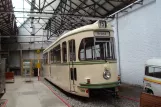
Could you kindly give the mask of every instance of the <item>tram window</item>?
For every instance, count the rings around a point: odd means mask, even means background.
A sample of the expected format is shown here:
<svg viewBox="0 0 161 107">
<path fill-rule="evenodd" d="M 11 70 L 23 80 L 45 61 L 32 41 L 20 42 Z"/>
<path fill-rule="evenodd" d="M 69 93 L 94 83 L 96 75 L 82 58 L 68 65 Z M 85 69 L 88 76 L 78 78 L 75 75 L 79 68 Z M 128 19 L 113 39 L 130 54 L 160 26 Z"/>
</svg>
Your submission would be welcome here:
<svg viewBox="0 0 161 107">
<path fill-rule="evenodd" d="M 59 44 L 58 46 L 56 46 L 53 50 L 54 63 L 60 63 L 61 61 L 61 49 Z"/>
<path fill-rule="evenodd" d="M 46 53 L 46 64 L 48 64 L 48 53 Z"/>
<path fill-rule="evenodd" d="M 76 54 L 75 50 L 76 52 L 75 45 L 75 39 L 74 41 L 73 39 L 69 41 L 69 55 L 70 61 L 76 61 Z"/>
<path fill-rule="evenodd" d="M 155 67 L 154 70 L 154 77 L 159 78 L 161 78 L 161 68 L 157 67 Z"/>
<path fill-rule="evenodd" d="M 43 61 L 44 65 L 45 63 L 46 58 L 45 60 L 45 54 L 43 54 Z"/>
<path fill-rule="evenodd" d="M 145 75 L 149 76 L 153 76 L 154 70 L 154 69 L 155 68 L 151 67 L 146 66 L 145 69 Z"/>
<path fill-rule="evenodd" d="M 62 45 L 62 52 L 63 58 L 63 62 L 67 62 L 67 47 L 66 42 L 63 42 Z"/>
<path fill-rule="evenodd" d="M 80 52 L 80 59 L 85 60 L 84 51 L 84 49 L 81 49 Z"/>
<path fill-rule="evenodd" d="M 95 42 L 94 43 L 94 38 L 92 37 L 88 37 L 90 38 L 84 38 L 81 42 L 79 50 L 79 59 L 82 60 L 102 60 L 111 59 L 115 59 L 114 45 L 113 41 L 114 42 L 113 38 L 109 38 L 103 39 L 105 38 L 100 38 L 99 41 Z"/>
<path fill-rule="evenodd" d="M 51 49 L 50 54 L 50 62 L 53 63 L 54 61 L 53 49 L 52 51 Z"/>
<path fill-rule="evenodd" d="M 48 64 L 48 53 L 46 53 L 43 55 L 44 59 L 44 64 Z"/>
<path fill-rule="evenodd" d="M 158 78 L 161 78 L 161 68 L 159 67 L 152 67 L 148 66 L 150 67 L 146 66 L 145 69 L 145 75 Z"/>
</svg>

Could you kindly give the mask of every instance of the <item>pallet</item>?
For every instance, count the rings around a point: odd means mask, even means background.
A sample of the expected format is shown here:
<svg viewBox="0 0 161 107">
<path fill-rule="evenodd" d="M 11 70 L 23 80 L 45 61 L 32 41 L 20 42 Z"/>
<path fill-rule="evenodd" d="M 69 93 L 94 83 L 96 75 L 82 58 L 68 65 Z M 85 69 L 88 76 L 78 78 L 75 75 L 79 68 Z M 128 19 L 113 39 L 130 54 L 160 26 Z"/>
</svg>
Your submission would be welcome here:
<svg viewBox="0 0 161 107">
<path fill-rule="evenodd" d="M 161 97 L 152 95 L 147 93 L 141 93 L 140 102 L 140 107 L 161 107 Z"/>
<path fill-rule="evenodd" d="M 5 74 L 6 82 L 13 82 L 14 84 L 14 73 L 12 72 L 6 72 Z"/>
</svg>

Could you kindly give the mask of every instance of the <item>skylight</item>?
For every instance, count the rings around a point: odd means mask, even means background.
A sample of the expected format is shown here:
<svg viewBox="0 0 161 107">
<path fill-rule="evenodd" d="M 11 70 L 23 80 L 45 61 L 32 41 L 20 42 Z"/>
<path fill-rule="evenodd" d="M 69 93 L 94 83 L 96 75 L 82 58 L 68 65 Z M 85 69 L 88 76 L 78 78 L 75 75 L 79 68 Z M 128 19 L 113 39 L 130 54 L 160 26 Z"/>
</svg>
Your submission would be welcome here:
<svg viewBox="0 0 161 107">
<path fill-rule="evenodd" d="M 31 6 L 25 1 L 27 0 L 12 0 L 13 6 L 14 7 L 14 11 L 22 11 L 20 12 L 16 12 L 14 13 L 16 17 L 17 21 L 16 19 L 17 25 L 18 27 L 21 26 L 22 23 L 23 25 L 24 21 L 30 16 L 27 16 L 28 13 L 23 12 L 26 11 L 30 11 Z M 28 0 L 30 1 L 32 0 Z"/>
</svg>

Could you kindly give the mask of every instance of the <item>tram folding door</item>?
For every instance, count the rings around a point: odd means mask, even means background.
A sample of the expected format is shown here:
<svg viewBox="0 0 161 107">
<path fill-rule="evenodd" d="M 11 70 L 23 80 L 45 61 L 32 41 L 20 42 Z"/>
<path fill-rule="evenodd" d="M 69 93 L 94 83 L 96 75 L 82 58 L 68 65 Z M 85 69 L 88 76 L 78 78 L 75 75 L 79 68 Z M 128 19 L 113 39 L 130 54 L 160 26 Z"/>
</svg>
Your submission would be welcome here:
<svg viewBox="0 0 161 107">
<path fill-rule="evenodd" d="M 75 83 L 75 82 L 77 79 L 77 73 L 76 69 L 74 65 L 74 62 L 76 59 L 75 44 L 75 40 L 71 40 L 67 43 L 69 43 L 68 47 L 69 46 L 68 50 L 69 48 L 69 55 L 68 53 L 69 57 L 69 71 L 70 85 L 70 90 L 71 92 L 75 92 L 75 86 L 76 88 Z"/>
</svg>

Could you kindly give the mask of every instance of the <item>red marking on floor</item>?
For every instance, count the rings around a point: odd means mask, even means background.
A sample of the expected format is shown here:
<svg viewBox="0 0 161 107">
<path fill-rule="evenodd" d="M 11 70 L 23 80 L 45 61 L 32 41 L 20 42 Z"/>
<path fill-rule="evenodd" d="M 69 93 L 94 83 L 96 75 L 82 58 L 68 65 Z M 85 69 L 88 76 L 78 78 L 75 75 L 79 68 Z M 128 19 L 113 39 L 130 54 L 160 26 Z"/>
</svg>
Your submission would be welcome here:
<svg viewBox="0 0 161 107">
<path fill-rule="evenodd" d="M 119 95 L 117 95 L 121 98 L 123 98 L 137 102 L 140 102 L 139 99 L 137 99 L 125 96 Z"/>
<path fill-rule="evenodd" d="M 6 100 L 2 106 L 2 107 L 6 107 L 6 105 L 8 101 L 7 98 Z"/>
<path fill-rule="evenodd" d="M 47 84 L 43 82 L 52 92 L 53 93 L 66 105 L 69 107 L 73 107 L 62 98 L 58 95 L 57 96 L 56 92 L 54 92 L 52 88 L 47 85 Z"/>
<path fill-rule="evenodd" d="M 54 92 L 52 88 L 47 85 L 43 82 L 55 95 L 63 102 L 69 107 L 73 107 L 69 104 L 63 99 Z M 141 101 L 138 99 L 137 99 L 130 97 L 119 95 L 118 95 L 120 98 L 124 98 L 132 101 L 139 102 Z"/>
<path fill-rule="evenodd" d="M 139 101 L 141 100 L 137 99 L 131 97 L 123 96 L 119 94 L 117 95 L 121 98 L 123 98 L 137 102 L 141 102 Z M 114 91 L 109 91 L 108 89 L 108 92 L 112 92 Z"/>
</svg>

